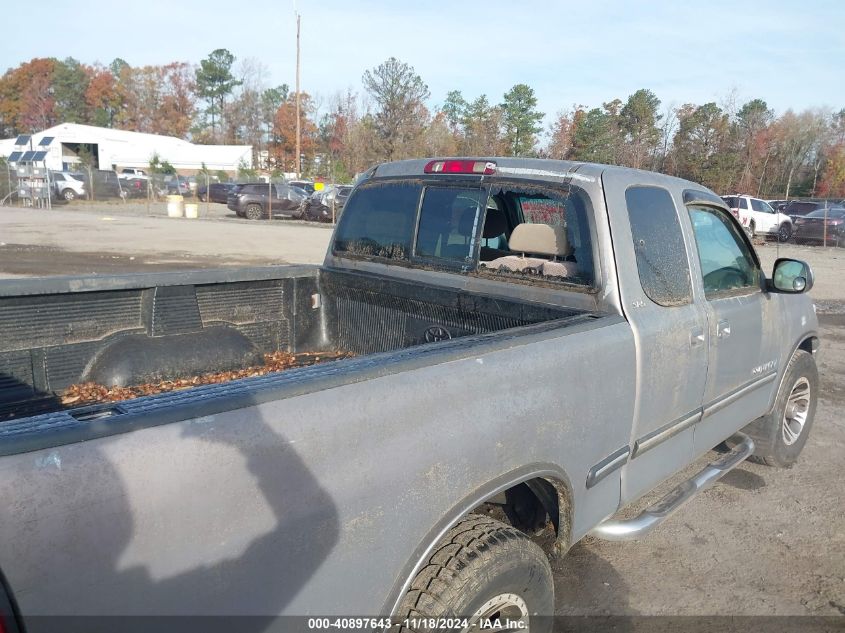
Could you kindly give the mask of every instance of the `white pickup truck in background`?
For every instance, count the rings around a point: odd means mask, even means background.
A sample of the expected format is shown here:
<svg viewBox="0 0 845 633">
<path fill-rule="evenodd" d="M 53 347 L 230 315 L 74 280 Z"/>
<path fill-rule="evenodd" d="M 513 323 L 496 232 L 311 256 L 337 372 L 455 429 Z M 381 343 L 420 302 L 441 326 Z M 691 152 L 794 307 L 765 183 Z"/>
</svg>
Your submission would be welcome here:
<svg viewBox="0 0 845 633">
<path fill-rule="evenodd" d="M 144 170 L 136 168 L 125 168 L 121 170 L 119 177 L 123 179 L 137 178 L 144 179 L 148 179 L 148 176 Z"/>
</svg>

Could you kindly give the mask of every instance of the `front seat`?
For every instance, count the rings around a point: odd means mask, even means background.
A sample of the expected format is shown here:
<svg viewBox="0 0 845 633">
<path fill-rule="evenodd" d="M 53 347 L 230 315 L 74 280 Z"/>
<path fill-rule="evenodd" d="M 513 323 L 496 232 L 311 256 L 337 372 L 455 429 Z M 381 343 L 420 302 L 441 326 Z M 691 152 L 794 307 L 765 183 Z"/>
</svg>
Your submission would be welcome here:
<svg viewBox="0 0 845 633">
<path fill-rule="evenodd" d="M 577 262 L 557 260 L 572 256 L 573 250 L 569 243 L 565 227 L 542 224 L 521 224 L 516 227 L 511 235 L 509 244 L 511 252 L 520 253 L 520 255 L 511 255 L 498 258 L 485 264 L 488 268 L 509 270 L 516 272 L 531 272 L 545 276 L 570 277 L 577 276 L 578 269 Z"/>
</svg>

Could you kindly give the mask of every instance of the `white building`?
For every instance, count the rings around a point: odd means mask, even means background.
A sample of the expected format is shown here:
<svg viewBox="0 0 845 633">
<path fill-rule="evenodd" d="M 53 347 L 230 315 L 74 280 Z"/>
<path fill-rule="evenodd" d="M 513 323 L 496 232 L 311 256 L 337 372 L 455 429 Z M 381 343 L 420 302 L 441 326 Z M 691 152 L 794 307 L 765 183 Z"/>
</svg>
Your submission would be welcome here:
<svg viewBox="0 0 845 633">
<path fill-rule="evenodd" d="M 78 153 L 82 145 L 90 147 L 94 157 L 96 167 L 100 169 L 120 169 L 130 167 L 147 169 L 153 155 L 157 154 L 160 160 L 168 162 L 180 171 L 196 171 L 202 169 L 203 164 L 210 170 L 236 171 L 240 165 L 252 168 L 252 145 L 198 145 L 178 138 L 70 123 L 64 123 L 32 135 L 32 145 L 34 149 L 47 149 L 46 166 L 54 171 L 75 170 L 79 159 Z M 15 139 L 0 140 L 0 156 L 7 158 L 15 149 Z M 39 148 L 38 145 L 43 137 L 53 137 L 52 143 L 46 148 Z"/>
</svg>

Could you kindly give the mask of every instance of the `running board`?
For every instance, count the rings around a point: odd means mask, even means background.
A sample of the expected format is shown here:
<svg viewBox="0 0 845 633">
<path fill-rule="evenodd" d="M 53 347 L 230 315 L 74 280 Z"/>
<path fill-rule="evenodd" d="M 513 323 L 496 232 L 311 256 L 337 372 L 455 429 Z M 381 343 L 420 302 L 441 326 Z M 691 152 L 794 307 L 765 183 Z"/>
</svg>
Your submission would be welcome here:
<svg viewBox="0 0 845 633">
<path fill-rule="evenodd" d="M 589 532 L 591 535 L 604 540 L 615 541 L 635 540 L 648 534 L 683 505 L 740 464 L 754 453 L 754 440 L 743 434 L 739 433 L 730 438 L 738 443 L 732 450 L 709 464 L 696 475 L 680 484 L 657 502 L 646 509 L 634 518 L 621 520 L 607 519 Z"/>
</svg>

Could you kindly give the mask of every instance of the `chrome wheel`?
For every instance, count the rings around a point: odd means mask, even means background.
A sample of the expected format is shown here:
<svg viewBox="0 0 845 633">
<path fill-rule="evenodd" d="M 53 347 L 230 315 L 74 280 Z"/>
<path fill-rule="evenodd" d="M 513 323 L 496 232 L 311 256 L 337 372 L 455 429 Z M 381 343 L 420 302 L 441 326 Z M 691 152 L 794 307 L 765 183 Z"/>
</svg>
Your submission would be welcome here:
<svg viewBox="0 0 845 633">
<path fill-rule="evenodd" d="M 794 385 L 787 400 L 782 423 L 782 435 L 785 445 L 793 445 L 800 436 L 807 420 L 811 399 L 811 387 L 807 378 L 801 377 Z"/>
<path fill-rule="evenodd" d="M 498 619 L 503 628 L 497 628 L 496 631 L 527 631 L 529 626 L 529 616 L 527 604 L 519 595 L 508 593 L 503 593 L 492 598 L 483 604 L 473 615 L 469 620 L 467 627 L 463 629 L 463 633 L 476 632 L 481 624 L 481 628 L 488 628 L 487 621 Z"/>
</svg>

